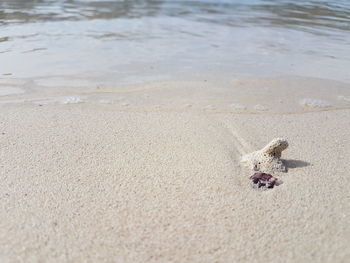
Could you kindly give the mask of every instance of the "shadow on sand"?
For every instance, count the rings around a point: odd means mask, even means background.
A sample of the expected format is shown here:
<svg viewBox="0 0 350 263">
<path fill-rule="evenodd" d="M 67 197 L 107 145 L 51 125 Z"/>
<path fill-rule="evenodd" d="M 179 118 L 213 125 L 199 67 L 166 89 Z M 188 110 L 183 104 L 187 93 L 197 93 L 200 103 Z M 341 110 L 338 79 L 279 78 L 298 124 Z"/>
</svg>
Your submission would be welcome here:
<svg viewBox="0 0 350 263">
<path fill-rule="evenodd" d="M 283 160 L 284 164 L 286 165 L 287 169 L 291 169 L 303 167 L 309 166 L 310 164 L 311 163 L 307 162 L 301 160 L 297 160 L 289 159 L 287 160 Z"/>
</svg>

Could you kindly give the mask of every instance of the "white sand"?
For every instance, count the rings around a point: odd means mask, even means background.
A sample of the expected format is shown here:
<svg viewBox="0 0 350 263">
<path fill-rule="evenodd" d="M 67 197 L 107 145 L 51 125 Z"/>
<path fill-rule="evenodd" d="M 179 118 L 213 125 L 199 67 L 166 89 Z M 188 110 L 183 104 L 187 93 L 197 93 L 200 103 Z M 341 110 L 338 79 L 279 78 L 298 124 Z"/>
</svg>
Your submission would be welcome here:
<svg viewBox="0 0 350 263">
<path fill-rule="evenodd" d="M 347 262 L 350 257 L 350 193 L 349 189 L 350 135 L 350 109 L 344 109 L 288 114 L 272 114 L 268 111 L 258 114 L 197 110 L 191 108 L 169 109 L 122 107 L 111 104 L 86 103 L 76 104 L 49 104 L 41 106 L 29 104 L 2 105 L 0 113 L 0 206 L 0 262 Z M 277 175 L 284 183 L 279 186 L 264 192 L 253 189 L 248 178 L 252 173 L 239 163 L 241 155 L 261 148 L 273 138 L 285 136 L 291 145 L 281 156 L 288 160 L 289 172 Z"/>
</svg>

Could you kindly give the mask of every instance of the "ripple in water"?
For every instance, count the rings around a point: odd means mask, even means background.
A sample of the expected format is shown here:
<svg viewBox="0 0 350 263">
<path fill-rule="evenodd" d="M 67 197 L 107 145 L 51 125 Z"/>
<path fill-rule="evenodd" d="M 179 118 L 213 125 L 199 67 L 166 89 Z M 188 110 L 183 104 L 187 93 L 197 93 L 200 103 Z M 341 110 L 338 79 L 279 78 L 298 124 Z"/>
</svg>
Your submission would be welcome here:
<svg viewBox="0 0 350 263">
<path fill-rule="evenodd" d="M 1 0 L 0 7 L 0 75 L 9 73 L 15 78 L 24 77 L 29 78 L 55 76 L 67 76 L 61 84 L 71 86 L 86 86 L 68 76 L 74 76 L 87 80 L 87 86 L 92 84 L 94 76 L 102 82 L 97 84 L 133 81 L 137 82 L 150 81 L 192 73 L 217 71 L 226 73 L 249 74 L 255 75 L 288 74 L 344 80 L 350 80 L 347 68 L 350 68 L 350 1 L 298 1 L 286 0 L 282 1 L 262 0 L 249 1 L 237 0 L 203 0 L 199 1 L 171 0 L 137 0 L 119 1 L 73 0 L 69 1 L 59 0 Z M 29 50 L 38 52 L 22 53 Z"/>
</svg>

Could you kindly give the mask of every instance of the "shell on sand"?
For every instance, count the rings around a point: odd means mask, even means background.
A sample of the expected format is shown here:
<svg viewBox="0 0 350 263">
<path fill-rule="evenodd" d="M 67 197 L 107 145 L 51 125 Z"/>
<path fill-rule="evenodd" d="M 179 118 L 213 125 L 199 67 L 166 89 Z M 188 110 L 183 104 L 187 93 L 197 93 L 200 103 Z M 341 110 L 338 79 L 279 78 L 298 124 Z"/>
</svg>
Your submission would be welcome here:
<svg viewBox="0 0 350 263">
<path fill-rule="evenodd" d="M 274 188 L 274 186 L 277 186 L 281 184 L 283 182 L 269 174 L 258 172 L 251 176 L 250 178 L 252 181 L 252 182 L 256 188 L 269 189 Z"/>
</svg>

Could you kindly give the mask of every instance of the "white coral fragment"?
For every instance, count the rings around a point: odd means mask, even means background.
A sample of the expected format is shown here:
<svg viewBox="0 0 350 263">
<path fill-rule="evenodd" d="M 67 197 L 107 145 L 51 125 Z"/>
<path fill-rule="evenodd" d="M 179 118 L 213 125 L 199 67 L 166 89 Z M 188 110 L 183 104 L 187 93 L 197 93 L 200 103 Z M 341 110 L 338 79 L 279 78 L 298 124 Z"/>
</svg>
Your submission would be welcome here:
<svg viewBox="0 0 350 263">
<path fill-rule="evenodd" d="M 281 155 L 282 151 L 288 147 L 288 143 L 286 139 L 282 138 L 275 138 L 268 144 L 262 149 L 249 154 L 244 155 L 242 158 L 242 162 L 250 168 L 255 171 L 265 172 L 269 173 L 274 172 L 286 172 L 287 168 L 286 167 L 281 160 Z"/>
</svg>

